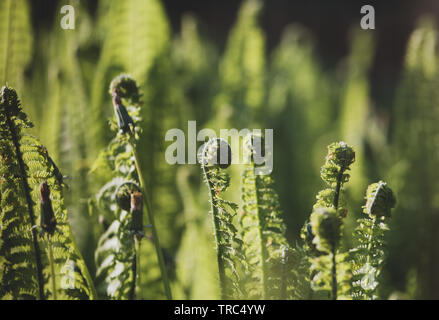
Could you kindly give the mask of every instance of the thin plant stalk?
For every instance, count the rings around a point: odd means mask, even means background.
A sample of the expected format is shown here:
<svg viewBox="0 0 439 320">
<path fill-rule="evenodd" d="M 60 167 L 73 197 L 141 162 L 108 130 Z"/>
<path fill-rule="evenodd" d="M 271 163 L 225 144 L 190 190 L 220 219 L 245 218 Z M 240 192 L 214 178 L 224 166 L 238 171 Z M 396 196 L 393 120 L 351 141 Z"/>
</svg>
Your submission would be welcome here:
<svg viewBox="0 0 439 320">
<path fill-rule="evenodd" d="M 136 273 L 135 283 L 136 283 L 140 284 L 141 282 L 140 262 L 140 257 L 141 243 L 141 239 L 135 237 L 135 241 L 136 261 L 135 260 L 136 268 L 137 272 Z M 139 286 L 136 286 L 136 296 L 139 300 L 141 297 L 139 296 L 140 290 L 138 290 Z"/>
<path fill-rule="evenodd" d="M 132 266 L 133 280 L 131 285 L 130 294 L 130 300 L 135 300 L 136 298 L 136 294 L 137 270 L 137 262 L 139 254 L 138 254 L 137 250 L 135 250 L 133 259 Z"/>
<path fill-rule="evenodd" d="M 264 243 L 264 237 L 263 232 L 264 232 L 262 224 L 263 218 L 261 214 L 261 210 L 259 209 L 259 205 L 258 201 L 259 197 L 259 190 L 257 186 L 257 177 L 255 173 L 255 165 L 253 159 L 251 160 L 252 170 L 254 177 L 255 201 L 256 211 L 257 209 L 258 228 L 259 244 L 261 252 L 261 273 L 262 271 L 261 279 L 262 291 L 263 289 L 262 295 L 262 299 L 267 299 L 267 290 L 268 292 L 267 283 L 267 266 L 266 262 L 268 254 L 267 249 Z"/>
<path fill-rule="evenodd" d="M 332 296 L 333 300 L 337 300 L 337 277 L 336 256 L 336 247 L 335 243 L 333 243 L 332 248 Z M 341 166 L 340 170 L 337 177 L 337 183 L 334 198 L 334 206 L 335 210 L 338 210 L 340 193 L 341 189 L 341 185 L 343 174 L 344 170 L 345 172 L 345 167 Z M 344 153 L 344 157 L 346 158 L 346 150 Z"/>
<path fill-rule="evenodd" d="M 156 227 L 153 214 L 151 205 L 146 190 L 146 186 L 144 177 L 141 169 L 139 157 L 135 147 L 134 137 L 132 135 L 130 141 L 134 157 L 136 169 L 138 175 L 141 188 L 142 188 L 144 201 L 146 205 L 147 213 L 149 221 L 151 225 L 153 240 L 157 256 L 160 269 L 165 292 L 165 294 L 168 300 L 172 300 L 172 295 L 169 281 L 164 260 Z"/>
<path fill-rule="evenodd" d="M 220 293 L 221 299 L 225 299 L 225 294 L 227 291 L 226 277 L 225 268 L 224 262 L 222 258 L 222 252 L 221 247 L 219 243 L 220 239 L 220 229 L 219 222 L 217 217 L 218 215 L 214 191 L 211 184 L 208 173 L 209 169 L 206 169 L 205 165 L 202 165 L 204 175 L 208 185 L 210 198 L 212 217 L 212 222 L 214 230 L 215 241 L 216 245 L 217 259 L 219 275 L 219 281 Z"/>
<path fill-rule="evenodd" d="M 56 300 L 57 300 L 57 293 L 56 280 L 56 276 L 54 264 L 53 251 L 52 244 L 50 239 L 49 237 L 48 244 L 48 255 L 51 273 L 51 283 L 53 295 L 53 299 Z"/>
</svg>

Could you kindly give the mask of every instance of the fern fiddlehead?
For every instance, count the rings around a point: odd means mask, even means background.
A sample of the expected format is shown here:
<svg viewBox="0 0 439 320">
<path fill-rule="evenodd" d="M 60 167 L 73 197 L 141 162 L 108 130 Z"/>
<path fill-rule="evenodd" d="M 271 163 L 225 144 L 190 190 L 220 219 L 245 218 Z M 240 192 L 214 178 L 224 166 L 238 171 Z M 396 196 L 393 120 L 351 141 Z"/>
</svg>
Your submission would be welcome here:
<svg viewBox="0 0 439 320">
<path fill-rule="evenodd" d="M 136 82 L 127 76 L 122 75 L 116 78 L 111 84 L 110 91 L 113 97 L 113 101 L 115 110 L 118 127 L 124 134 L 128 134 L 129 139 L 128 142 L 131 146 L 136 170 L 142 191 L 143 195 L 143 200 L 146 206 L 147 213 L 151 227 L 152 234 L 158 260 L 166 296 L 168 300 L 172 299 L 172 295 L 168 277 L 158 234 L 151 205 L 147 194 L 146 185 L 141 166 L 139 156 L 137 152 L 137 137 L 135 133 L 133 125 L 133 121 L 122 103 L 120 98 L 127 98 L 138 102 L 140 98 L 140 94 L 138 92 Z"/>
<path fill-rule="evenodd" d="M 307 250 L 312 257 L 312 262 L 311 269 L 313 273 L 311 282 L 312 281 L 315 291 L 326 290 L 330 291 L 332 299 L 336 300 L 339 295 L 339 287 L 343 288 L 342 293 L 346 294 L 346 278 L 349 269 L 345 261 L 347 254 L 337 252 L 339 245 L 341 234 L 342 218 L 346 216 L 347 209 L 345 208 L 341 198 L 343 184 L 349 180 L 350 175 L 346 171 L 350 170 L 350 166 L 355 160 L 355 151 L 344 142 L 337 142 L 328 146 L 328 152 L 325 163 L 321 170 L 321 177 L 330 187 L 319 192 L 317 196 L 317 201 L 313 208 L 309 223 L 305 225 L 302 231 L 302 237 L 305 241 Z M 331 285 L 327 286 L 328 274 L 324 264 L 331 265 L 330 280 Z M 338 274 L 342 274 L 342 279 L 338 280 Z M 338 264 L 342 270 L 337 270 Z"/>
<path fill-rule="evenodd" d="M 204 177 L 205 182 L 209 190 L 212 219 L 216 248 L 219 276 L 220 294 L 222 299 L 232 298 L 238 289 L 237 279 L 238 277 L 234 260 L 235 256 L 239 254 L 235 247 L 242 245 L 242 241 L 238 237 L 237 230 L 233 224 L 233 219 L 236 214 L 238 206 L 234 203 L 226 200 L 221 197 L 221 193 L 227 189 L 230 183 L 230 177 L 222 170 L 227 168 L 231 163 L 232 156 L 230 147 L 226 141 L 222 139 L 212 138 L 204 145 L 202 152 L 199 156 L 200 162 Z"/>
<path fill-rule="evenodd" d="M 95 166 L 100 166 L 102 160 L 111 168 L 113 179 L 102 188 L 98 196 L 98 203 L 104 204 L 104 209 L 113 212 L 116 218 L 107 230 L 101 237 L 95 257 L 99 266 L 97 273 L 99 279 L 105 278 L 107 295 L 114 298 L 133 298 L 136 286 L 135 282 L 139 282 L 140 241 L 143 234 L 143 228 L 140 224 L 143 218 L 143 211 L 146 209 L 152 235 L 154 248 L 160 270 L 161 278 L 166 298 L 172 299 L 172 295 L 157 231 L 146 190 L 146 186 L 138 154 L 136 149 L 138 137 L 141 131 L 140 126 L 136 125 L 142 120 L 139 116 L 140 110 L 140 94 L 136 82 L 129 76 L 122 74 L 114 79 L 110 87 L 116 119 L 111 124 L 111 128 L 119 132 L 98 159 Z M 137 186 L 126 197 L 125 201 L 120 202 L 117 197 L 121 185 Z M 140 191 L 141 197 L 137 196 L 130 203 L 130 197 L 135 195 Z M 115 208 L 110 205 L 116 201 L 120 208 Z M 139 207 L 139 198 L 143 204 Z M 131 208 L 131 204 L 137 204 Z M 127 106 L 123 103 L 127 101 Z"/>
<path fill-rule="evenodd" d="M 350 251 L 353 266 L 352 295 L 354 299 L 377 299 L 377 292 L 378 281 L 385 258 L 385 243 L 384 236 L 386 231 L 388 230 L 387 221 L 390 217 L 390 211 L 396 205 L 396 200 L 391 189 L 382 180 L 377 183 L 371 184 L 367 189 L 365 206 L 363 207 L 363 211 L 366 217 L 357 221 L 359 225 L 355 231 L 355 237 L 359 245 Z"/>
</svg>

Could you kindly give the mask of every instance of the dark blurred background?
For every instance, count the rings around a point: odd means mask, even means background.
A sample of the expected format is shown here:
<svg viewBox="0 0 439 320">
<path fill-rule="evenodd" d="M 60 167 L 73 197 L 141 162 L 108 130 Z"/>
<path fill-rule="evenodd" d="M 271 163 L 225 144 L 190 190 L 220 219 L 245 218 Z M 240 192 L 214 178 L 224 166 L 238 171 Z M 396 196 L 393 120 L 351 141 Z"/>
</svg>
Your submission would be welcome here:
<svg viewBox="0 0 439 320">
<path fill-rule="evenodd" d="M 437 22 L 439 18 L 439 0 L 397 0 L 375 1 L 351 0 L 272 0 L 264 2 L 264 8 L 260 21 L 266 35 L 267 49 L 271 50 L 278 44 L 283 30 L 288 25 L 292 23 L 298 23 L 306 27 L 314 37 L 317 55 L 324 66 L 331 69 L 348 53 L 350 40 L 350 27 L 360 23 L 361 16 L 360 9 L 363 5 L 373 5 L 375 9 L 376 28 L 374 32 L 378 34 L 376 55 L 371 72 L 372 96 L 375 101 L 389 101 L 393 93 L 405 53 L 404 50 L 409 36 L 419 18 L 426 14 L 433 16 Z M 163 2 L 174 33 L 180 30 L 182 14 L 191 13 L 197 17 L 201 26 L 201 32 L 220 48 L 224 48 L 230 29 L 235 21 L 241 1 L 232 0 L 164 0 Z M 51 0 L 34 0 L 32 4 L 33 23 L 40 27 L 45 25 L 50 29 L 59 2 Z M 98 1 L 94 0 L 89 0 L 84 2 L 92 15 L 96 15 Z"/>
</svg>

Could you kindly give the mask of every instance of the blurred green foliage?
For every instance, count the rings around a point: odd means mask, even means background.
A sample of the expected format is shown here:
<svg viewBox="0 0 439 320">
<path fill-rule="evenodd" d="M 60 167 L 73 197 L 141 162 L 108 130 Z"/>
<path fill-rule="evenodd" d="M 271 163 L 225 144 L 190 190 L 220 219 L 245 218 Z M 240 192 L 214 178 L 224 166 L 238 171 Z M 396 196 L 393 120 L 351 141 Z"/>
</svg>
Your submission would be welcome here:
<svg viewBox="0 0 439 320">
<path fill-rule="evenodd" d="M 329 70 L 323 68 L 317 55 L 312 35 L 296 24 L 286 28 L 277 47 L 271 53 L 265 49 L 265 35 L 257 20 L 264 4 L 257 0 L 244 0 L 223 53 L 199 31 L 196 17 L 183 16 L 180 34 L 171 34 L 169 23 L 160 0 L 100 1 L 96 16 L 92 18 L 81 1 L 68 1 L 76 11 L 76 30 L 63 30 L 59 25 L 61 14 L 56 14 L 51 28 L 31 29 L 29 3 L 25 0 L 2 0 L 0 6 L 0 81 L 16 88 L 28 113 L 36 124 L 35 131 L 65 174 L 72 177 L 66 202 L 73 231 L 88 266 L 93 274 L 95 270 L 93 254 L 102 231 L 97 215 L 89 209 L 88 200 L 106 180 L 105 176 L 91 178 L 90 169 L 101 149 L 106 146 L 111 138 L 108 122 L 112 115 L 111 101 L 107 91 L 113 77 L 124 71 L 138 80 L 143 96 L 143 130 L 139 144 L 142 166 L 148 170 L 145 174 L 172 283 L 175 298 L 218 298 L 215 257 L 212 232 L 208 212 L 207 194 L 197 165 L 168 165 L 165 160 L 165 132 L 172 128 L 187 129 L 187 120 L 197 120 L 197 128 L 274 128 L 274 188 L 278 192 L 287 227 L 287 237 L 292 246 L 298 238 L 300 228 L 312 210 L 315 194 L 322 186 L 319 176 L 319 168 L 328 143 L 342 139 L 355 148 L 357 155 L 351 182 L 346 191 L 351 204 L 344 228 L 344 236 L 352 234 L 354 221 L 360 217 L 363 192 L 368 184 L 382 176 L 393 185 L 398 201 L 389 230 L 389 259 L 385 269 L 381 297 L 439 298 L 439 232 L 439 179 L 436 175 L 439 159 L 437 37 L 436 28 L 429 19 L 422 19 L 408 42 L 405 64 L 392 107 L 376 112 L 370 92 L 369 70 L 374 58 L 376 33 L 353 28 L 350 52 L 345 61 Z M 232 167 L 229 171 L 232 181 L 228 197 L 239 205 L 240 170 Z M 162 298 L 163 293 L 152 291 L 143 293 L 143 297 Z M 142 267 L 155 262 L 144 258 Z M 59 8 L 67 2 L 59 1 Z"/>
</svg>

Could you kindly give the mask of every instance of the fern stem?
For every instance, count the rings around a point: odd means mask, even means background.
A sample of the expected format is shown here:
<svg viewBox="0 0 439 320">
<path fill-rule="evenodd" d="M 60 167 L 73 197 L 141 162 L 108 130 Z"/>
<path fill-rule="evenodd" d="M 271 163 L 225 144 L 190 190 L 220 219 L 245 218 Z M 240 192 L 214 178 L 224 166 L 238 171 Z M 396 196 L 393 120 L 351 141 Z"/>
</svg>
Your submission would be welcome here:
<svg viewBox="0 0 439 320">
<path fill-rule="evenodd" d="M 159 238 L 154 220 L 154 216 L 152 212 L 152 207 L 147 194 L 146 186 L 140 164 L 140 160 L 137 152 L 135 146 L 137 145 L 133 142 L 134 138 L 131 136 L 130 142 L 132 149 L 134 157 L 136 169 L 141 187 L 143 190 L 143 195 L 144 201 L 146 205 L 148 218 L 151 225 L 153 239 L 160 269 L 166 296 L 168 300 L 172 300 L 172 295 L 169 281 L 164 260 L 162 251 L 160 245 Z"/>
<path fill-rule="evenodd" d="M 139 299 L 138 294 L 139 291 L 138 288 L 140 285 L 140 240 L 136 237 L 138 236 L 134 236 L 135 248 L 132 266 L 133 279 L 130 291 L 130 299 L 133 300 Z"/>
<path fill-rule="evenodd" d="M 333 300 L 337 300 L 337 278 L 336 273 L 337 275 L 336 262 L 336 249 L 334 244 L 332 254 L 332 296 Z"/>
<path fill-rule="evenodd" d="M 210 198 L 212 217 L 212 222 L 214 230 L 215 241 L 216 245 L 217 259 L 219 275 L 219 279 L 220 295 L 221 299 L 226 299 L 227 286 L 226 279 L 225 267 L 224 263 L 223 258 L 222 248 L 220 244 L 220 223 L 218 218 L 218 214 L 215 197 L 215 192 L 211 183 L 209 175 L 209 169 L 206 169 L 205 165 L 202 165 L 204 175 L 208 186 Z"/>
<path fill-rule="evenodd" d="M 332 248 L 332 298 L 333 300 L 337 300 L 337 276 L 336 255 L 336 247 L 335 243 L 333 243 Z M 344 166 L 342 166 L 338 174 L 337 179 L 337 183 L 334 198 L 334 203 L 333 203 L 335 210 L 338 210 L 341 185 L 343 174 L 345 170 Z"/>
<path fill-rule="evenodd" d="M 375 232 L 377 221 L 377 220 L 376 216 L 371 215 L 372 224 L 371 227 L 371 233 L 368 240 L 367 259 L 367 264 L 370 264 L 370 258 L 371 256 L 373 239 L 375 238 Z"/>
<path fill-rule="evenodd" d="M 137 251 L 138 250 L 135 250 L 132 263 L 132 268 L 133 280 L 131 284 L 130 293 L 130 300 L 135 300 L 136 298 L 136 290 L 137 272 L 137 262 L 139 254 Z"/>
<path fill-rule="evenodd" d="M 282 251 L 282 258 L 281 277 L 282 277 L 281 281 L 280 300 L 286 300 L 287 296 L 287 266 L 286 266 L 288 258 L 288 252 L 287 247 L 283 244 Z"/>
<path fill-rule="evenodd" d="M 267 266 L 266 262 L 268 254 L 263 234 L 263 217 L 260 209 L 259 208 L 259 190 L 257 185 L 257 181 L 258 177 L 255 173 L 255 165 L 252 157 L 251 165 L 252 167 L 252 172 L 254 180 L 255 199 L 256 211 L 257 209 L 258 230 L 259 242 L 261 254 L 261 275 L 262 295 L 262 299 L 267 299 L 267 290 L 268 292 L 267 283 Z"/>
<path fill-rule="evenodd" d="M 39 295 L 40 300 L 44 300 L 44 287 L 43 268 L 41 260 L 41 251 L 38 242 L 36 229 L 32 227 L 35 225 L 35 216 L 33 207 L 33 203 L 31 195 L 31 190 L 27 178 L 26 168 L 24 163 L 23 156 L 20 149 L 19 140 L 15 127 L 10 116 L 8 108 L 5 108 L 5 112 L 7 124 L 11 135 L 11 139 L 14 145 L 15 151 L 20 172 L 20 179 L 22 183 L 23 191 L 25 196 L 31 225 L 31 229 L 35 256 L 37 276 Z"/>
<path fill-rule="evenodd" d="M 48 239 L 48 254 L 50 267 L 51 273 L 51 282 L 53 295 L 53 299 L 56 300 L 57 300 L 57 293 L 56 280 L 56 276 L 54 264 L 53 252 L 52 243 L 50 237 Z"/>
<path fill-rule="evenodd" d="M 141 283 L 140 261 L 141 243 L 141 239 L 137 239 L 136 237 L 135 241 L 136 259 L 135 264 L 136 262 L 136 271 L 137 269 L 136 281 L 135 283 L 139 285 L 136 285 L 136 295 L 137 299 L 141 299 L 140 295 L 138 294 L 142 292 L 139 290 L 138 289 Z"/>
</svg>

